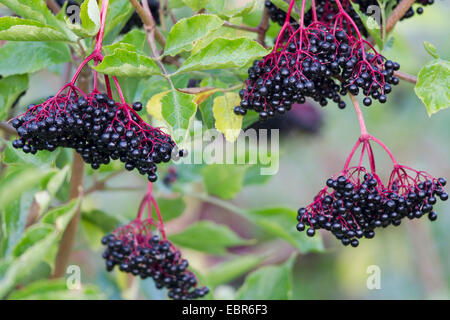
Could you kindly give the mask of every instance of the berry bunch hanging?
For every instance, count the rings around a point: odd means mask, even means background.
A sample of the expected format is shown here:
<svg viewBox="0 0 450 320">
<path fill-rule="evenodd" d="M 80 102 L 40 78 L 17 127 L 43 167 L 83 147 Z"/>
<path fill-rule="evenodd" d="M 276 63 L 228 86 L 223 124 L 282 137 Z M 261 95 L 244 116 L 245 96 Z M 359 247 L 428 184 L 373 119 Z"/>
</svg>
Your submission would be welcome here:
<svg viewBox="0 0 450 320">
<path fill-rule="evenodd" d="M 399 84 L 399 80 L 394 74 L 401 66 L 397 63 L 386 59 L 376 51 L 372 45 L 364 39 L 355 23 L 342 6 L 339 0 L 335 0 L 340 11 L 333 18 L 332 28 L 321 23 L 314 16 L 314 22 L 308 26 L 304 25 L 305 1 L 302 2 L 300 26 L 296 29 L 291 25 L 288 18 L 295 1 L 291 1 L 287 17 L 278 37 L 272 52 L 261 60 L 257 60 L 248 71 L 249 78 L 245 81 L 245 88 L 240 91 L 241 104 L 235 107 L 235 113 L 244 116 L 249 108 L 259 113 L 261 121 L 277 114 L 282 114 L 289 110 L 294 102 L 305 103 L 305 98 L 310 97 L 324 106 L 331 100 L 338 104 L 339 108 L 345 108 L 345 102 L 340 98 L 349 92 L 354 95 L 358 95 L 362 91 L 365 97 L 363 103 L 367 106 L 372 105 L 372 98 L 385 103 L 393 85 Z"/>
<path fill-rule="evenodd" d="M 14 147 L 33 154 L 41 150 L 53 151 L 60 147 L 73 148 L 93 169 L 97 169 L 103 164 L 107 164 L 112 160 L 119 160 L 125 164 L 125 168 L 130 171 L 136 169 L 141 175 L 147 175 L 149 182 L 157 181 L 157 163 L 170 161 L 172 157 L 183 156 L 183 151 L 178 151 L 172 138 L 161 130 L 146 123 L 137 113 L 142 109 L 142 102 L 135 102 L 131 106 L 126 103 L 116 77 L 112 77 L 118 92 L 121 101 L 117 102 L 112 99 L 109 77 L 105 74 L 105 81 L 108 93 L 104 94 L 97 90 L 98 76 L 95 71 L 93 91 L 87 94 L 81 91 L 75 84 L 82 69 L 92 59 L 96 64 L 103 59 L 101 51 L 104 23 L 99 32 L 98 40 L 93 52 L 81 63 L 71 81 L 60 89 L 55 96 L 50 97 L 41 104 L 29 106 L 27 111 L 13 120 L 12 124 L 17 130 L 19 138 L 12 143 Z M 103 22 L 106 16 L 106 8 L 102 13 Z"/>
<path fill-rule="evenodd" d="M 317 229 L 324 229 L 331 232 L 344 245 L 358 246 L 361 238 L 373 238 L 375 234 L 375 229 L 380 227 L 385 228 L 390 225 L 399 226 L 403 218 L 418 219 L 425 215 L 432 221 L 437 220 L 437 214 L 433 209 L 438 200 L 444 201 L 448 200 L 448 194 L 444 189 L 447 180 L 443 178 L 436 178 L 425 172 L 398 164 L 392 153 L 381 141 L 367 133 L 363 117 L 356 99 L 352 96 L 352 101 L 355 107 L 361 127 L 361 135 L 349 155 L 342 171 L 327 180 L 326 185 L 314 198 L 312 203 L 299 209 L 297 219 L 297 230 L 301 232 L 305 230 L 308 236 L 314 236 Z M 388 154 L 393 162 L 394 168 L 387 183 L 383 183 L 376 171 L 375 160 L 371 145 L 371 141 L 381 146 Z M 351 161 L 360 146 L 362 146 L 358 165 L 349 167 Z M 366 154 L 370 164 L 370 169 L 366 169 L 361 163 Z"/>
<path fill-rule="evenodd" d="M 157 289 L 168 288 L 168 298 L 178 300 L 194 299 L 204 297 L 210 290 L 206 287 L 198 287 L 198 281 L 196 277 L 188 268 L 188 260 L 182 258 L 180 251 L 167 239 L 165 232 L 160 210 L 152 194 L 152 183 L 149 183 L 149 189 L 140 206 L 137 218 L 128 224 L 119 228 L 102 238 L 102 244 L 106 246 L 103 256 L 107 271 L 112 271 L 116 265 L 123 272 L 129 273 L 142 279 L 151 278 L 155 281 Z M 159 219 L 155 222 L 152 217 L 152 205 L 156 212 Z M 146 204 L 148 208 L 148 218 L 143 218 Z"/>
</svg>

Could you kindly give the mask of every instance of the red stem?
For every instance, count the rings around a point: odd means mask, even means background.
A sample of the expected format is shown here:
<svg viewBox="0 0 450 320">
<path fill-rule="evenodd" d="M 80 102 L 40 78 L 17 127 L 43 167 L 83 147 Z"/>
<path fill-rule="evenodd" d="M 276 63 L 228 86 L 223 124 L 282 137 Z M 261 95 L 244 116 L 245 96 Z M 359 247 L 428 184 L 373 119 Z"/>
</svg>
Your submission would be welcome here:
<svg viewBox="0 0 450 320">
<path fill-rule="evenodd" d="M 312 14 L 313 18 L 313 22 L 317 22 L 317 14 L 316 9 L 315 0 L 311 0 Z"/>
<path fill-rule="evenodd" d="M 126 105 L 126 104 L 121 87 L 120 87 L 117 77 L 113 76 L 112 78 L 114 82 L 120 98 L 121 99 L 121 103 L 124 105 Z"/>
</svg>

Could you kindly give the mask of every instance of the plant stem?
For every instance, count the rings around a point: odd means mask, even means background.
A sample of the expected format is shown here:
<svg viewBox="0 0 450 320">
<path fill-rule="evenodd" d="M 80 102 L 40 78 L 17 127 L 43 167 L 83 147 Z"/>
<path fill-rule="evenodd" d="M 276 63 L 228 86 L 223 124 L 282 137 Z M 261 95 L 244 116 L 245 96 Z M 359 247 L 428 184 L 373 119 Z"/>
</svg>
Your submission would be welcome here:
<svg viewBox="0 0 450 320">
<path fill-rule="evenodd" d="M 155 29 L 155 37 L 159 44 L 164 48 L 166 41 L 165 37 L 164 36 L 156 27 L 154 20 L 151 15 L 149 16 L 139 2 L 140 1 L 134 0 L 130 0 L 131 3 L 135 9 L 136 12 L 142 20 L 143 24 L 147 26 Z M 143 1 L 145 7 L 145 0 L 144 2 Z M 147 6 L 148 8 L 148 4 L 147 2 Z"/>
<path fill-rule="evenodd" d="M 400 71 L 395 71 L 394 74 L 398 78 L 411 83 L 414 84 L 418 83 L 417 82 L 417 77 L 413 75 L 408 74 Z"/>
<path fill-rule="evenodd" d="M 361 137 L 364 137 L 368 135 L 368 133 L 366 127 L 365 122 L 361 109 L 357 100 L 355 96 L 350 94 L 350 97 L 356 113 L 360 127 L 361 135 Z"/>
<path fill-rule="evenodd" d="M 81 202 L 75 214 L 67 226 L 63 234 L 58 250 L 57 256 L 56 256 L 54 273 L 52 274 L 52 278 L 57 278 L 62 277 L 65 273 L 66 267 L 68 263 L 73 246 L 80 218 L 80 212 Z M 80 196 L 82 192 L 84 169 L 84 161 L 78 153 L 74 152 L 74 156 L 72 168 L 72 174 L 70 182 L 70 188 L 69 197 L 71 200 Z"/>
<path fill-rule="evenodd" d="M 402 18 L 408 9 L 412 6 L 415 1 L 416 0 L 403 0 L 399 2 L 399 3 L 391 13 L 387 20 L 386 25 L 386 34 L 387 34 L 392 31 L 392 30 L 397 22 Z"/>
</svg>

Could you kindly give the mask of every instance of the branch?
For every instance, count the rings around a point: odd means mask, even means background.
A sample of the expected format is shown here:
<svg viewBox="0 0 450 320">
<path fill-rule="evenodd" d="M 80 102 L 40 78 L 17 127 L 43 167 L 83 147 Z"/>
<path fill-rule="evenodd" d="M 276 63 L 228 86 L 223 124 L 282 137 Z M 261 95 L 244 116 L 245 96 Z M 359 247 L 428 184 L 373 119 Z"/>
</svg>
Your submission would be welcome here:
<svg viewBox="0 0 450 320">
<path fill-rule="evenodd" d="M 15 129 L 8 123 L 3 121 L 1 122 L 0 123 L 0 130 L 4 131 L 7 135 L 16 135 L 17 133 Z"/>
<path fill-rule="evenodd" d="M 131 3 L 135 9 L 136 13 L 138 14 L 142 21 L 144 25 L 145 25 L 149 28 L 154 29 L 155 37 L 158 42 L 161 46 L 163 48 L 165 47 L 166 41 L 165 37 L 164 36 L 156 27 L 155 21 L 151 15 L 150 16 L 146 14 L 146 12 L 139 2 L 138 0 L 130 0 Z"/>
<path fill-rule="evenodd" d="M 404 15 L 408 9 L 412 6 L 415 1 L 416 0 L 403 0 L 399 2 L 399 3 L 392 12 L 388 18 L 386 22 L 386 34 L 388 34 L 393 29 L 395 25 Z"/>
<path fill-rule="evenodd" d="M 55 1 L 56 0 L 46 0 L 47 7 L 55 14 L 59 13 L 59 12 L 61 8 Z"/>
<path fill-rule="evenodd" d="M 244 25 L 236 25 L 232 24 L 227 21 L 225 21 L 223 25 L 223 26 L 235 29 L 242 30 L 250 32 L 259 33 L 259 28 L 257 27 L 251 27 Z"/>
<path fill-rule="evenodd" d="M 265 43 L 265 39 L 266 33 L 269 28 L 270 24 L 269 23 L 269 12 L 267 7 L 264 7 L 264 8 L 260 23 L 258 26 L 259 31 L 258 32 L 258 42 L 265 47 L 266 47 Z"/>
<path fill-rule="evenodd" d="M 394 74 L 397 77 L 405 81 L 409 82 L 413 84 L 416 84 L 417 82 L 417 77 L 413 75 L 408 74 L 400 71 L 395 71 Z"/>
</svg>

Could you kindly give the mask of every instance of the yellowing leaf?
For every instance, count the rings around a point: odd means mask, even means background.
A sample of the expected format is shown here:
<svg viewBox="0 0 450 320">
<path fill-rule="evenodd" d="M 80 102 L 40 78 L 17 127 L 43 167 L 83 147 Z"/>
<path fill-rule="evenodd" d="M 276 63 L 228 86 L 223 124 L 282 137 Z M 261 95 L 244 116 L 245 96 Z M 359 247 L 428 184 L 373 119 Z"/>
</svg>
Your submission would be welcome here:
<svg viewBox="0 0 450 320">
<path fill-rule="evenodd" d="M 199 105 L 205 101 L 213 94 L 218 91 L 220 90 L 216 88 L 213 88 L 213 89 L 195 94 L 194 103 L 197 103 L 195 104 Z"/>
<path fill-rule="evenodd" d="M 236 140 L 239 135 L 242 125 L 242 116 L 239 116 L 234 113 L 234 107 L 240 104 L 240 99 L 239 95 L 233 92 L 227 92 L 224 96 L 220 96 L 214 99 L 213 106 L 213 113 L 215 120 L 215 125 L 217 130 L 224 134 L 227 141 L 232 142 Z"/>
<path fill-rule="evenodd" d="M 161 110 L 162 109 L 161 100 L 170 90 L 168 90 L 154 95 L 148 102 L 146 106 L 147 112 L 149 114 L 154 118 L 159 121 L 163 121 Z"/>
</svg>

